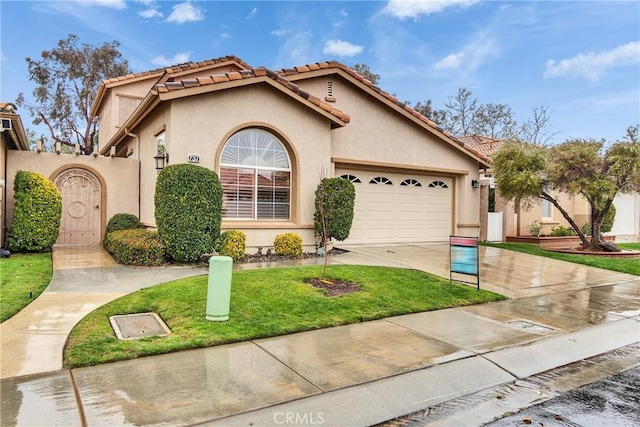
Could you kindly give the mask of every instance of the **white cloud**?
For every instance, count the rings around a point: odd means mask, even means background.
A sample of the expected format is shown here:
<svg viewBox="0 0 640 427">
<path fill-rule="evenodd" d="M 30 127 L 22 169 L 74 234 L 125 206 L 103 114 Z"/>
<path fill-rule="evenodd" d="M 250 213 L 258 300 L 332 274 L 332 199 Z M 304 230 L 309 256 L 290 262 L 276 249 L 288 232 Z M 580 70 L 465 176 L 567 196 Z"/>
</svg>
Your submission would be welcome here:
<svg viewBox="0 0 640 427">
<path fill-rule="evenodd" d="M 250 13 L 246 18 L 247 19 L 252 19 L 256 16 L 258 11 L 257 7 L 254 7 Z"/>
<path fill-rule="evenodd" d="M 78 3 L 83 6 L 95 6 L 106 7 L 120 10 L 126 8 L 126 0 L 77 0 L 77 4 Z"/>
<path fill-rule="evenodd" d="M 155 56 L 151 61 L 151 63 L 157 66 L 162 67 L 184 63 L 189 61 L 190 56 L 192 52 L 183 52 L 177 53 L 171 58 L 167 58 L 163 55 Z"/>
<path fill-rule="evenodd" d="M 384 10 L 387 13 L 401 19 L 410 18 L 416 18 L 420 15 L 424 14 L 428 15 L 434 13 L 442 12 L 445 8 L 453 6 L 459 6 L 466 7 L 478 2 L 480 0 L 389 0 Z"/>
<path fill-rule="evenodd" d="M 450 54 L 439 61 L 434 65 L 434 69 L 438 70 L 449 69 L 456 69 L 460 66 L 462 61 L 465 56 L 466 55 L 462 52 L 454 54 Z"/>
<path fill-rule="evenodd" d="M 163 17 L 163 15 L 160 11 L 155 8 L 151 7 L 151 8 L 138 12 L 138 15 L 142 16 L 144 18 L 148 19 L 155 18 L 159 18 Z"/>
<path fill-rule="evenodd" d="M 276 29 L 278 30 L 273 30 L 271 33 L 271 35 L 275 35 L 276 36 L 281 37 L 290 33 L 292 31 L 289 29 Z"/>
<path fill-rule="evenodd" d="M 557 62 L 549 59 L 546 63 L 546 69 L 544 73 L 545 78 L 561 77 L 567 75 L 574 75 L 582 77 L 592 82 L 598 81 L 605 73 L 610 68 L 636 64 L 640 63 L 640 41 L 635 42 L 631 42 L 608 51 L 597 53 L 581 53 L 571 58 L 561 60 Z"/>
<path fill-rule="evenodd" d="M 219 34 L 219 38 L 223 40 L 226 39 L 231 39 L 232 37 L 232 35 L 230 33 L 226 32 Z"/>
<path fill-rule="evenodd" d="M 342 57 L 351 57 L 357 55 L 363 51 L 363 46 L 355 45 L 349 42 L 344 41 L 340 40 L 330 40 L 325 43 L 323 50 L 323 54 L 329 54 L 336 55 Z"/>
<path fill-rule="evenodd" d="M 191 22 L 200 21 L 204 20 L 204 15 L 201 9 L 194 5 L 189 1 L 174 5 L 172 9 L 172 13 L 170 15 L 167 19 L 167 22 L 174 22 L 178 24 L 182 24 L 187 22 Z"/>
</svg>

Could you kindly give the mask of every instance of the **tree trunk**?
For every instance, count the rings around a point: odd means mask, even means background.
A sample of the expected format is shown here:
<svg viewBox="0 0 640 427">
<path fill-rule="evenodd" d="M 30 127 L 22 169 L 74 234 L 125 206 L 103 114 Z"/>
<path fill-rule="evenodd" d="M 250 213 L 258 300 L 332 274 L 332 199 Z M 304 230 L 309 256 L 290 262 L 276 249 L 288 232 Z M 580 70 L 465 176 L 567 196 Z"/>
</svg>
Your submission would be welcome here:
<svg viewBox="0 0 640 427">
<path fill-rule="evenodd" d="M 602 223 L 611 204 L 611 199 L 607 204 L 605 209 L 600 211 L 595 210 L 592 204 L 591 213 L 591 238 L 587 245 L 583 242 L 584 249 L 589 251 L 612 252 L 619 252 L 621 251 L 615 244 L 605 241 L 604 237 L 601 230 Z"/>
<path fill-rule="evenodd" d="M 544 191 L 540 198 L 546 199 L 554 205 L 567 221 L 576 233 L 580 239 L 583 246 L 585 249 L 590 244 L 584 233 L 582 232 L 581 228 L 577 225 L 573 219 L 564 209 L 557 201 L 557 200 Z"/>
</svg>

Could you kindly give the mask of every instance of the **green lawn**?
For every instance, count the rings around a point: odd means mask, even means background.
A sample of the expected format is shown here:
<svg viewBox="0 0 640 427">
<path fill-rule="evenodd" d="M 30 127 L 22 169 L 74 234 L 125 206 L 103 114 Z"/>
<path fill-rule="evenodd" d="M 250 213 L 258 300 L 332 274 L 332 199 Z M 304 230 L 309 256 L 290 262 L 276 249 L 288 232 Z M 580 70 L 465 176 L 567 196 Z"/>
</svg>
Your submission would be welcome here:
<svg viewBox="0 0 640 427">
<path fill-rule="evenodd" d="M 0 259 L 0 322 L 3 322 L 17 313 L 43 292 L 51 280 L 52 272 L 52 262 L 51 253 L 38 253 L 36 254 L 13 254 L 8 258 L 4 258 Z"/>
<path fill-rule="evenodd" d="M 119 299 L 98 309 L 83 319 L 72 331 L 64 354 L 66 367 L 85 366 L 193 348 L 199 348 L 370 320 L 407 313 L 432 310 L 504 299 L 503 296 L 463 284 L 452 284 L 447 280 L 420 271 L 371 266 L 328 266 L 327 276 L 335 279 L 357 282 L 362 287 L 361 291 L 337 297 L 326 297 L 324 291 L 303 283 L 303 279 L 319 277 L 322 267 L 286 267 L 233 272 L 230 318 L 226 323 L 205 321 L 207 284 L 207 275 L 179 280 L 145 289 Z M 129 341 L 118 341 L 107 319 L 113 315 L 156 311 L 173 332 L 169 337 L 155 337 Z"/>
<path fill-rule="evenodd" d="M 567 254 L 540 249 L 538 245 L 523 243 L 483 243 L 483 245 L 517 251 L 545 257 L 557 259 L 581 264 L 610 270 L 632 274 L 640 276 L 640 258 L 615 258 Z M 640 250 L 640 243 L 617 244 L 621 249 L 634 250 Z"/>
</svg>

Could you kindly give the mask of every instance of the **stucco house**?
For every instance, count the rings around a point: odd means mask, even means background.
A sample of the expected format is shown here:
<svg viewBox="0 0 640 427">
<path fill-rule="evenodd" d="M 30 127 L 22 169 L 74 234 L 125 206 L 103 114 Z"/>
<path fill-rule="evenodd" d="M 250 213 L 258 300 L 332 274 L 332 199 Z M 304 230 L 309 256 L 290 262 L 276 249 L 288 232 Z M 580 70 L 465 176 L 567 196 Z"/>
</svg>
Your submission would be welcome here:
<svg viewBox="0 0 640 427">
<path fill-rule="evenodd" d="M 253 68 L 234 55 L 111 78 L 101 84 L 91 112 L 99 121 L 98 147 L 92 157 L 41 153 L 37 161 L 14 154 L 8 176 L 26 164 L 32 164 L 61 188 L 64 208 L 59 243 L 80 243 L 91 238 L 98 243 L 109 218 L 117 212 L 134 213 L 147 227 L 155 227 L 154 208 L 155 183 L 161 168 L 177 163 L 194 163 L 217 172 L 224 190 L 222 229 L 240 229 L 247 234 L 247 249 L 271 246 L 276 235 L 286 231 L 301 234 L 306 250 L 314 247 L 313 223 L 315 190 L 322 177 L 342 177 L 354 183 L 356 190 L 355 216 L 348 244 L 362 244 L 446 241 L 450 235 L 479 235 L 479 190 L 473 186 L 481 170 L 489 167 L 488 159 L 341 63 L 330 61 L 275 71 L 261 67 Z M 71 232 L 65 228 L 81 223 L 92 224 L 88 232 L 79 225 Z"/>
<path fill-rule="evenodd" d="M 527 210 L 522 208 L 517 210 L 513 202 L 507 202 L 499 196 L 499 189 L 496 189 L 495 206 L 495 211 L 503 214 L 502 218 L 503 236 L 520 236 L 531 235 L 530 227 L 534 222 L 540 224 L 542 234 L 550 234 L 553 228 L 559 226 L 570 227 L 569 223 L 551 203 L 545 200 Z M 609 234 L 615 235 L 617 241 L 635 240 L 640 233 L 640 194 L 636 193 L 626 194 L 618 193 L 614 200 L 616 215 L 613 227 Z M 590 204 L 582 197 L 556 192 L 555 196 L 559 199 L 561 205 L 579 226 L 590 222 Z M 488 158 L 506 143 L 504 140 L 480 135 L 468 135 L 458 138 L 469 147 L 477 151 Z M 489 185 L 491 171 L 481 171 L 480 181 Z M 486 191 L 482 191 L 481 198 L 487 197 Z M 481 205 L 486 205 L 482 199 Z M 486 175 L 488 179 L 482 179 Z M 483 212 L 481 206 L 481 218 Z"/>
</svg>

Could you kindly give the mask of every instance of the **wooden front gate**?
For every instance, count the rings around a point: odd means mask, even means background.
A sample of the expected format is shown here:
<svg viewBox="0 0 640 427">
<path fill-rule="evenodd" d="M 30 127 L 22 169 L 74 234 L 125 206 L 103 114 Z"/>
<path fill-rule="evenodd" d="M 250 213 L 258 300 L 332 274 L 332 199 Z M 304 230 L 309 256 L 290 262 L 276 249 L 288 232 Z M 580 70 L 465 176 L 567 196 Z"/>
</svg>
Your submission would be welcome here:
<svg viewBox="0 0 640 427">
<path fill-rule="evenodd" d="M 102 196 L 102 186 L 98 178 L 88 170 L 80 168 L 73 168 L 64 171 L 57 176 L 54 182 L 60 191 L 62 198 L 62 212 L 59 236 L 56 244 L 99 244 L 101 240 Z"/>
</svg>

